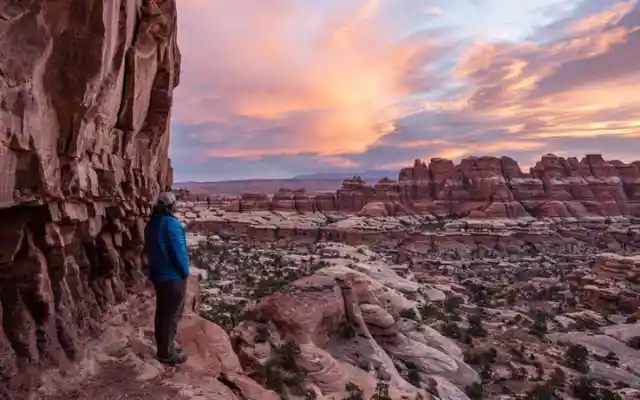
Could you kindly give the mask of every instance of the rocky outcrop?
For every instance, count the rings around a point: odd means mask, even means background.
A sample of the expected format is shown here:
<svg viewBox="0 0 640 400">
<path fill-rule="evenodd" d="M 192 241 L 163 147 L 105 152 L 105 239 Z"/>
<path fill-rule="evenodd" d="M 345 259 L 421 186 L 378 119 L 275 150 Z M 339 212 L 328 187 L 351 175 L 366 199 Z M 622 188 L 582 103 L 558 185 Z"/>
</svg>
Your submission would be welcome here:
<svg viewBox="0 0 640 400">
<path fill-rule="evenodd" d="M 620 279 L 627 279 L 636 282 L 640 282 L 640 256 L 626 256 L 610 253 L 606 253 L 598 256 L 595 261 L 593 269 L 598 275 L 610 277 L 614 277 Z"/>
<path fill-rule="evenodd" d="M 424 399 L 433 398 L 417 381 L 427 382 L 435 377 L 439 379 L 438 384 L 460 394 L 459 399 L 468 398 L 458 390 L 479 381 L 479 375 L 464 362 L 461 349 L 452 341 L 428 326 L 401 316 L 433 299 L 424 295 L 438 290 L 425 290 L 426 286 L 398 275 L 383 262 L 357 262 L 347 265 L 342 257 L 324 259 L 330 266 L 317 271 L 314 275 L 299 279 L 281 291 L 249 306 L 246 319 L 234 328 L 230 336 L 235 349 L 247 372 L 258 375 L 267 366 L 275 367 L 269 361 L 291 342 L 297 349 L 290 357 L 307 390 L 334 399 L 344 398 L 350 383 L 359 387 L 367 398 L 371 398 L 377 385 L 382 381 L 388 382 L 390 398 Z M 347 246 L 328 244 L 323 251 L 337 254 L 350 251 Z M 419 377 L 413 385 L 407 381 L 408 369 Z M 371 255 L 362 250 L 362 254 L 350 254 L 352 258 L 368 259 Z"/>
<path fill-rule="evenodd" d="M 559 217 L 618 216 L 623 215 L 640 216 L 640 162 L 626 164 L 619 161 L 605 161 L 601 155 L 588 155 L 579 161 L 576 157 L 564 158 L 549 154 L 542 157 L 528 173 L 522 172 L 517 162 L 509 157 L 472 157 L 464 159 L 457 165 L 450 160 L 435 158 L 428 164 L 417 159 L 413 166 L 401 170 L 397 181 L 383 179 L 373 186 L 368 185 L 359 177 L 345 180 L 341 189 L 336 192 L 317 196 L 309 196 L 302 193 L 297 196 L 289 195 L 283 202 L 283 194 L 277 194 L 271 202 L 265 197 L 257 202 L 253 196 L 245 195 L 227 207 L 227 211 L 253 211 L 262 210 L 285 211 L 338 211 L 371 213 L 370 203 L 384 203 L 386 209 L 392 209 L 392 204 L 402 205 L 396 208 L 402 213 L 430 214 L 442 218 L 459 218 L 463 217 L 484 218 Z M 375 215 L 384 214 L 378 206 Z"/>
<path fill-rule="evenodd" d="M 111 315 L 105 317 L 102 322 L 103 333 L 100 337 L 85 344 L 85 356 L 81 362 L 64 371 L 56 370 L 47 371 L 43 380 L 34 397 L 39 400 L 151 398 L 156 399 L 196 399 L 209 398 L 219 400 L 276 400 L 280 398 L 273 392 L 266 390 L 245 375 L 231 344 L 227 333 L 217 325 L 198 315 L 200 280 L 197 273 L 190 278 L 185 311 L 178 339 L 190 357 L 179 369 L 163 365 L 156 360 L 153 339 L 154 300 L 152 292 L 147 291 L 131 295 L 127 302 L 113 307 Z"/>
<path fill-rule="evenodd" d="M 532 218 L 516 220 L 508 219 L 480 219 L 468 218 L 445 222 L 428 215 L 379 216 L 389 212 L 384 203 L 369 203 L 359 215 L 351 213 L 303 213 L 272 211 L 261 211 L 240 213 L 209 209 L 199 204 L 183 203 L 177 214 L 190 231 L 230 238 L 245 238 L 254 242 L 271 243 L 337 241 L 346 243 L 391 246 L 402 244 L 436 251 L 449 249 L 452 253 L 467 253 L 473 251 L 477 257 L 489 256 L 492 252 L 517 255 L 533 254 L 544 248 L 556 248 L 571 252 L 579 251 L 587 247 L 597 248 L 599 252 L 627 251 L 640 247 L 640 220 L 626 217 L 550 218 L 539 220 Z"/>
<path fill-rule="evenodd" d="M 600 328 L 598 332 L 593 333 L 581 332 L 555 333 L 548 335 L 549 339 L 556 342 L 571 344 L 578 344 L 584 346 L 589 352 L 595 356 L 606 357 L 607 354 L 611 353 L 615 354 L 621 364 L 626 365 L 626 371 L 622 371 L 622 376 L 614 376 L 614 379 L 629 380 L 629 387 L 640 388 L 640 351 L 632 348 L 626 343 L 620 340 L 638 331 L 639 324 L 629 325 L 624 324 Z M 589 370 L 587 374 L 589 378 L 598 379 L 612 379 L 612 371 L 600 362 L 594 360 L 589 362 Z"/>
<path fill-rule="evenodd" d="M 176 5 L 174 0 L 158 1 L 113 0 L 55 1 L 34 0 L 7 3 L 0 11 L 0 124 L 0 221 L 0 389 L 9 388 L 0 397 L 34 386 L 42 368 L 64 366 L 83 357 L 83 340 L 101 331 L 101 319 L 139 284 L 142 266 L 141 249 L 144 219 L 156 194 L 171 184 L 172 172 L 167 153 L 172 92 L 178 83 L 180 56 L 176 43 Z"/>
</svg>

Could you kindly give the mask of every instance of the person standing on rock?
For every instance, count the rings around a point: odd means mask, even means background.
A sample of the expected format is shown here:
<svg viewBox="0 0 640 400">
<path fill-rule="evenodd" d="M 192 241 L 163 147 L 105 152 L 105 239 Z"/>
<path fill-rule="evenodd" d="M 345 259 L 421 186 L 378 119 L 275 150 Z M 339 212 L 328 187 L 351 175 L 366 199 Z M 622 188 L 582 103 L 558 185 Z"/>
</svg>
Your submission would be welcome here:
<svg viewBox="0 0 640 400">
<path fill-rule="evenodd" d="M 155 328 L 155 336 L 157 348 L 157 357 L 160 362 L 167 364 L 180 364 L 185 362 L 187 357 L 183 350 L 174 344 L 179 323 L 182 318 L 189 274 L 189 263 L 184 229 L 173 213 L 176 196 L 171 192 L 164 192 L 159 195 L 157 203 L 154 207 L 151 217 L 145 228 L 145 251 L 148 259 L 149 269 L 148 275 L 154 286 L 156 295 Z"/>
</svg>

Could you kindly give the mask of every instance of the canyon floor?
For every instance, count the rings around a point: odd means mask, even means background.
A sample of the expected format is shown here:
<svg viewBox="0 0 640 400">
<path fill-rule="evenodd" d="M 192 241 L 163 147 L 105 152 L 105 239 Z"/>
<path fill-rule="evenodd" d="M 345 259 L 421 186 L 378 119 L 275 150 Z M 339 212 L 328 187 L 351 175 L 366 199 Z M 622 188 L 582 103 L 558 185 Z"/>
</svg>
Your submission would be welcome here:
<svg viewBox="0 0 640 400">
<path fill-rule="evenodd" d="M 151 325 L 152 297 L 132 299 L 126 309 L 114 313 L 102 338 L 89 346 L 91 356 L 77 368 L 76 380 L 51 374 L 39 398 L 146 399 L 473 399 L 640 399 L 640 284 L 640 221 L 624 218 L 435 221 L 421 216 L 368 218 L 345 214 L 306 214 L 269 212 L 229 213 L 190 202 L 182 205 L 178 215 L 186 226 L 195 278 L 180 338 L 191 357 L 185 367 L 166 368 L 154 361 Z"/>
</svg>

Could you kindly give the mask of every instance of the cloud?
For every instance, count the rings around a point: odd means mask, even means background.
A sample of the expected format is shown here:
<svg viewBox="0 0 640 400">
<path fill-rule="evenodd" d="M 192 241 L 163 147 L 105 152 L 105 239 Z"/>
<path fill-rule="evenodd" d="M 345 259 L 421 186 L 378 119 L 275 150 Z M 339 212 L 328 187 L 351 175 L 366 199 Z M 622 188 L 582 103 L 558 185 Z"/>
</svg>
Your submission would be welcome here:
<svg viewBox="0 0 640 400">
<path fill-rule="evenodd" d="M 499 41 L 477 36 L 473 20 L 444 27 L 441 16 L 462 15 L 466 12 L 497 12 L 491 1 L 482 1 L 471 9 L 454 0 L 447 8 L 420 0 L 329 0 L 322 2 L 299 0 L 237 0 L 231 3 L 220 0 L 181 0 L 179 4 L 179 37 L 183 60 L 182 83 L 176 93 L 173 120 L 172 153 L 177 179 L 228 179 L 282 176 L 325 170 L 386 168 L 410 163 L 413 158 L 446 157 L 457 159 L 471 155 L 512 155 L 526 165 L 545 152 L 594 153 L 606 148 L 606 156 L 627 159 L 640 149 L 640 109 L 637 94 L 640 89 L 640 7 L 636 1 L 585 0 L 570 8 L 562 1 L 564 11 L 523 40 Z M 551 6 L 550 0 L 538 0 L 542 6 Z"/>
<path fill-rule="evenodd" d="M 444 10 L 441 8 L 437 6 L 427 6 L 423 11 L 425 14 L 430 15 L 439 16 L 444 14 Z"/>
<path fill-rule="evenodd" d="M 433 116 L 433 110 L 444 113 L 445 125 L 451 126 L 457 115 L 464 115 L 461 131 L 453 132 L 453 136 L 477 138 L 497 129 L 508 133 L 511 140 L 494 144 L 474 144 L 473 148 L 462 148 L 458 140 L 455 150 L 448 151 L 450 155 L 469 155 L 475 152 L 497 154 L 507 142 L 514 146 L 545 148 L 549 138 L 576 138 L 607 136 L 626 136 L 632 138 L 640 137 L 640 111 L 636 94 L 640 88 L 640 11 L 635 1 L 626 1 L 583 17 L 565 21 L 564 30 L 554 40 L 546 42 L 502 43 L 476 42 L 462 51 L 459 61 L 452 71 L 452 80 L 464 83 L 467 90 L 453 99 L 430 101 L 419 115 L 432 121 L 438 121 L 441 116 Z M 396 142 L 416 139 L 416 127 L 394 132 Z"/>
<path fill-rule="evenodd" d="M 312 8 L 302 6 L 311 2 L 289 0 L 267 1 L 240 0 L 234 3 L 212 0 L 182 0 L 179 5 L 180 20 L 190 22 L 182 25 L 180 40 L 183 55 L 185 80 L 177 93 L 175 118 L 178 123 L 212 124 L 211 135 L 217 137 L 222 132 L 240 128 L 230 146 L 223 149 L 214 149 L 209 153 L 217 155 L 224 150 L 239 157 L 273 153 L 278 150 L 287 153 L 311 151 L 323 154 L 332 154 L 343 151 L 362 151 L 372 142 L 392 129 L 392 121 L 400 116 L 400 109 L 394 104 L 413 93 L 409 78 L 436 47 L 428 37 L 414 35 L 401 38 L 393 38 L 386 32 L 380 12 L 381 0 L 348 1 L 352 7 L 336 6 L 324 11 L 320 20 Z M 276 129 L 281 133 L 262 139 L 255 136 L 264 135 Z M 207 16 L 221 16 L 213 21 L 206 21 Z M 421 75 L 423 88 L 427 76 Z"/>
</svg>

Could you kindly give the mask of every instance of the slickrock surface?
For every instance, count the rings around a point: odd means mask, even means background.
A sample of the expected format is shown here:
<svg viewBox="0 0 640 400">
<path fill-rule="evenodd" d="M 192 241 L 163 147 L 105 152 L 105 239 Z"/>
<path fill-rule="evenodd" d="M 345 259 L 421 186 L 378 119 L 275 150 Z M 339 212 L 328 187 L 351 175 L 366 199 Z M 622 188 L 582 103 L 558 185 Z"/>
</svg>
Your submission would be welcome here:
<svg viewBox="0 0 640 400">
<path fill-rule="evenodd" d="M 233 350 L 228 336 L 221 328 L 197 315 L 199 283 L 197 277 L 192 277 L 185 313 L 178 339 L 191 356 L 187 363 L 179 367 L 164 366 L 155 360 L 155 350 L 153 342 L 153 298 L 146 291 L 130 297 L 127 302 L 114 307 L 104 322 L 104 331 L 101 337 L 86 344 L 85 357 L 80 363 L 64 374 L 54 371 L 47 372 L 44 376 L 44 383 L 38 390 L 36 398 L 51 400 L 84 399 L 107 400 L 134 399 L 175 400 L 243 400 L 276 400 L 280 398 L 273 392 L 266 390 L 245 376 L 237 356 Z"/>
<path fill-rule="evenodd" d="M 427 396 L 427 392 L 415 387 L 405 380 L 396 365 L 401 363 L 411 366 L 425 382 L 432 374 L 442 378 L 440 384 L 455 391 L 452 381 L 463 388 L 480 380 L 478 374 L 462 360 L 462 352 L 456 345 L 428 327 L 417 323 L 402 324 L 401 312 L 427 301 L 419 291 L 420 285 L 399 276 L 383 263 L 370 263 L 348 267 L 342 258 L 334 261 L 327 259 L 330 266 L 319 270 L 312 276 L 300 279 L 268 298 L 253 309 L 251 319 L 239 323 L 232 332 L 232 339 L 241 359 L 258 373 L 264 362 L 289 341 L 295 342 L 301 351 L 294 357 L 305 373 L 304 384 L 319 395 L 323 394 L 328 398 L 342 399 L 347 385 L 351 382 L 361 388 L 366 398 L 371 398 L 377 385 L 384 381 L 389 387 L 389 393 L 392 398 Z M 364 251 L 360 259 L 368 260 L 371 255 Z M 403 292 L 411 296 L 416 300 L 409 300 Z M 331 246 L 321 249 L 331 251 Z"/>
<path fill-rule="evenodd" d="M 388 392 L 391 399 L 536 399 L 559 398 L 636 399 L 640 394 L 640 376 L 636 359 L 640 344 L 640 276 L 637 269 L 639 223 L 626 218 L 486 220 L 459 220 L 439 223 L 426 216 L 367 218 L 350 214 L 326 213 L 304 214 L 276 212 L 229 213 L 186 202 L 181 208 L 181 217 L 190 230 L 193 263 L 208 272 L 203 284 L 201 314 L 230 332 L 231 342 L 247 375 L 264 386 L 293 397 L 322 399 L 369 398 L 376 392 Z"/>
<path fill-rule="evenodd" d="M 640 161 L 628 164 L 616 160 L 607 162 L 601 155 L 587 155 L 581 161 L 574 157 L 563 158 L 548 153 L 527 173 L 522 172 L 517 162 L 509 157 L 472 157 L 464 159 L 457 166 L 450 160 L 434 158 L 428 164 L 416 159 L 414 166 L 400 170 L 397 181 L 384 179 L 371 186 L 358 177 L 346 180 L 336 193 L 309 195 L 302 191 L 281 190 L 273 195 L 247 193 L 225 206 L 224 210 L 237 212 L 256 211 L 270 211 L 325 212 L 332 211 L 355 212 L 371 217 L 394 216 L 412 213 L 455 218 L 469 217 L 480 218 L 562 217 L 617 216 L 621 215 L 640 216 Z"/>
<path fill-rule="evenodd" d="M 38 372 L 46 367 L 70 367 L 70 362 L 83 359 L 84 340 L 99 333 L 103 317 L 114 305 L 124 302 L 140 282 L 142 229 L 151 202 L 159 191 L 170 185 L 172 172 L 167 155 L 169 120 L 173 89 L 178 83 L 180 55 L 176 45 L 176 5 L 174 0 L 154 1 L 118 0 L 54 1 L 33 0 L 2 2 L 0 10 L 0 193 L 0 397 L 26 398 L 25 391 L 37 383 Z"/>
</svg>

